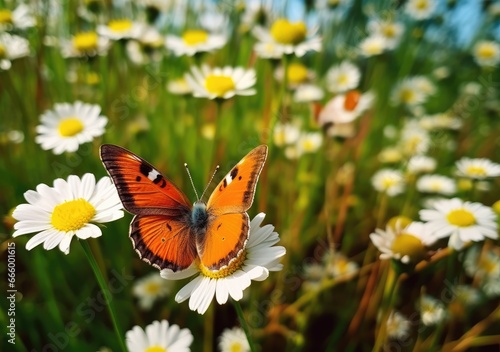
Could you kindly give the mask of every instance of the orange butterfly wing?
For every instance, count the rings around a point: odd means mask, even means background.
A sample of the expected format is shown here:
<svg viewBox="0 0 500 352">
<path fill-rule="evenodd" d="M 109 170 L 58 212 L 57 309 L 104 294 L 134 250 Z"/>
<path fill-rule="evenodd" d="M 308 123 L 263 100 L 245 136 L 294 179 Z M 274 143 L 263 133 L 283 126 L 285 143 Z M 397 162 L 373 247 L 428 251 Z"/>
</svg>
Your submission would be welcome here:
<svg viewBox="0 0 500 352">
<path fill-rule="evenodd" d="M 214 190 L 208 201 L 207 206 L 208 211 L 214 215 L 219 215 L 231 213 L 242 213 L 249 209 L 252 205 L 256 186 L 258 179 L 267 157 L 267 151 L 268 149 L 266 145 L 261 145 L 250 152 L 227 174 Z"/>
<path fill-rule="evenodd" d="M 100 148 L 101 159 L 105 167 L 112 178 L 124 207 L 129 212 L 136 215 L 168 215 L 173 216 L 182 214 L 191 209 L 190 203 L 186 196 L 169 180 L 165 177 L 146 161 L 126 149 L 114 145 L 104 144 Z"/>
<path fill-rule="evenodd" d="M 150 215 L 146 216 L 135 216 L 130 227 L 130 237 L 133 243 L 135 251 L 138 253 L 140 258 L 155 267 L 161 270 L 167 268 L 175 271 L 185 269 L 190 266 L 197 255 L 196 250 L 195 243 L 192 239 L 191 230 L 185 218 L 180 219 L 161 215 Z"/>
<path fill-rule="evenodd" d="M 141 158 L 127 150 L 117 146 L 105 144 L 100 147 L 101 159 L 105 167 L 112 178 L 125 209 L 135 215 L 130 227 L 130 236 L 135 250 L 143 260 L 160 269 L 168 268 L 174 271 L 181 270 L 189 267 L 197 255 L 195 241 L 189 225 L 189 218 L 191 211 L 191 206 L 185 195 L 171 182 L 160 173 L 150 164 Z"/>
<path fill-rule="evenodd" d="M 248 238 L 250 224 L 248 215 L 245 213 L 236 213 L 232 214 L 226 214 L 218 216 L 211 221 L 207 227 L 206 235 L 198 243 L 198 251 L 202 264 L 210 270 L 218 270 L 222 267 L 229 264 L 230 260 L 236 257 L 245 246 Z"/>
<path fill-rule="evenodd" d="M 229 263 L 246 245 L 249 234 L 249 219 L 246 211 L 252 206 L 257 181 L 267 157 L 267 145 L 261 145 L 250 152 L 227 174 L 214 190 L 207 203 L 207 211 L 211 219 L 204 237 L 197 237 L 197 250 L 202 264 L 211 270 L 218 270 Z"/>
</svg>

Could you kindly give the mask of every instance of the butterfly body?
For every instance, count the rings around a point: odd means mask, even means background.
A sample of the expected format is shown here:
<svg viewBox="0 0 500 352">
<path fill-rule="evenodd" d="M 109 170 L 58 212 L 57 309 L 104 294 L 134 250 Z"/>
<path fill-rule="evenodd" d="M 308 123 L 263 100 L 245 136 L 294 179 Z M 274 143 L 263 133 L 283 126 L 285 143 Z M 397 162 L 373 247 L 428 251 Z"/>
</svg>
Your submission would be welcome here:
<svg viewBox="0 0 500 352">
<path fill-rule="evenodd" d="M 267 156 L 267 146 L 263 145 L 256 148 L 249 153 L 222 179 L 209 198 L 207 204 L 199 200 L 192 205 L 184 194 L 169 180 L 144 159 L 121 147 L 106 144 L 101 147 L 101 160 L 113 180 L 125 209 L 135 215 L 130 226 L 130 236 L 135 250 L 143 260 L 160 269 L 183 270 L 187 268 L 197 259 L 206 268 L 213 271 L 218 271 L 227 265 L 244 250 L 249 235 L 250 221 L 246 212 L 252 204 L 257 181 Z"/>
</svg>

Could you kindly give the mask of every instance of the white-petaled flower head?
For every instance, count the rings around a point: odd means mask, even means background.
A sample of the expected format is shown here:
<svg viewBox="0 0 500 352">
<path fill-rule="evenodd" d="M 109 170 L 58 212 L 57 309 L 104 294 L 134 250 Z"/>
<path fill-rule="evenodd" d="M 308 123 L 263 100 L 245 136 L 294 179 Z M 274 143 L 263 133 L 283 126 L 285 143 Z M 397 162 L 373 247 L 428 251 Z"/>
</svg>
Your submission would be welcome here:
<svg viewBox="0 0 500 352">
<path fill-rule="evenodd" d="M 250 347 L 248 341 L 244 332 L 241 328 L 237 327 L 232 328 L 234 329 L 225 329 L 219 338 L 219 342 L 218 344 L 220 352 L 250 352 Z"/>
<path fill-rule="evenodd" d="M 222 68 L 217 67 L 213 68 L 209 68 L 206 64 L 200 68 L 196 67 L 192 67 L 190 73 L 185 74 L 185 78 L 188 84 L 192 88 L 194 97 L 201 97 L 211 99 L 229 99 L 236 95 L 241 95 L 245 96 L 254 95 L 256 91 L 252 88 L 256 82 L 256 72 L 252 69 L 245 69 L 241 67 L 231 67 L 227 66 Z"/>
<path fill-rule="evenodd" d="M 398 312 L 392 311 L 387 320 L 386 325 L 387 336 L 394 339 L 400 339 L 400 340 L 404 339 L 408 336 L 410 332 L 411 324 L 409 320 L 405 316 Z"/>
<path fill-rule="evenodd" d="M 95 138 L 104 134 L 106 125 L 108 120 L 105 116 L 100 115 L 101 109 L 98 105 L 94 105 L 77 101 L 73 104 L 65 103 L 55 104 L 53 110 L 46 111 L 40 118 L 41 124 L 36 127 L 37 134 L 35 141 L 45 150 L 53 150 L 53 154 L 61 154 L 64 152 L 73 152 L 77 151 L 80 145 L 91 141 Z"/>
<path fill-rule="evenodd" d="M 30 250 L 36 246 L 43 243 L 44 249 L 49 250 L 58 246 L 61 251 L 68 255 L 73 236 L 83 239 L 98 237 L 102 235 L 101 229 L 95 223 L 104 223 L 116 220 L 124 216 L 122 205 L 117 192 L 109 177 L 104 177 L 96 183 L 94 175 L 87 173 L 81 179 L 77 176 L 71 175 L 65 180 L 56 178 L 53 188 L 41 183 L 36 187 L 36 191 L 29 190 L 24 195 L 29 204 L 18 205 L 13 213 L 13 217 L 18 221 L 14 226 L 15 231 L 13 237 L 37 232 L 27 243 L 25 249 Z"/>
<path fill-rule="evenodd" d="M 445 176 L 439 175 L 424 175 L 417 180 L 416 187 L 418 191 L 426 193 L 433 193 L 445 195 L 453 195 L 456 191 L 456 185 L 454 179 Z"/>
<path fill-rule="evenodd" d="M 344 61 L 339 64 L 330 68 L 326 74 L 326 82 L 327 88 L 330 92 L 335 93 L 340 93 L 357 88 L 358 85 L 361 78 L 361 73 L 358 67 L 348 61 Z"/>
<path fill-rule="evenodd" d="M 485 238 L 498 239 L 496 216 L 492 209 L 480 203 L 463 201 L 457 198 L 447 200 L 439 200 L 434 202 L 431 209 L 424 209 L 419 212 L 421 219 L 427 223 L 435 238 L 445 238 L 449 236 L 448 246 L 457 250 L 461 250 L 467 242 L 476 242 L 484 240 Z"/>
<path fill-rule="evenodd" d="M 480 41 L 474 46 L 473 51 L 474 58 L 478 65 L 482 66 L 493 67 L 497 65 L 500 61 L 500 44 L 496 42 L 483 40 L 484 41 Z"/>
<path fill-rule="evenodd" d="M 437 0 L 409 0 L 406 4 L 405 10 L 408 15 L 413 18 L 417 20 L 422 20 L 429 19 L 434 13 L 436 9 L 437 5 Z"/>
<path fill-rule="evenodd" d="M 405 188 L 405 181 L 402 172 L 398 170 L 388 169 L 381 169 L 375 173 L 371 180 L 373 186 L 375 190 L 382 193 L 385 193 L 389 196 L 395 196 L 403 192 Z"/>
<path fill-rule="evenodd" d="M 447 313 L 444 304 L 440 301 L 432 297 L 427 295 L 423 295 L 420 300 L 419 309 L 420 307 L 420 314 L 422 322 L 425 326 L 429 326 L 441 324 L 447 317 Z"/>
<path fill-rule="evenodd" d="M 126 345 L 129 352 L 190 352 L 190 346 L 194 338 L 190 330 L 186 328 L 181 329 L 177 324 L 171 324 L 166 320 L 156 321 L 145 327 L 144 331 L 140 326 L 135 326 L 126 333 Z"/>
<path fill-rule="evenodd" d="M 398 260 L 405 264 L 411 263 L 416 263 L 424 258 L 426 253 L 426 247 L 434 243 L 435 239 L 427 226 L 420 222 L 412 222 L 407 226 L 397 223 L 396 226 L 387 225 L 385 231 L 381 229 L 376 229 L 374 233 L 370 234 L 370 238 L 373 243 L 381 252 L 380 259 L 393 259 Z"/>
<path fill-rule="evenodd" d="M 152 307 L 155 301 L 169 294 L 172 288 L 168 281 L 164 280 L 158 273 L 159 272 L 155 272 L 148 275 L 137 280 L 134 284 L 132 291 L 133 295 L 139 299 L 139 307 L 144 310 L 150 310 Z"/>
<path fill-rule="evenodd" d="M 481 180 L 500 176 L 500 164 L 495 163 L 488 159 L 484 158 L 470 158 L 464 157 L 456 162 L 457 174 L 459 176 L 477 180 Z"/>
<path fill-rule="evenodd" d="M 227 37 L 223 34 L 219 34 L 211 33 L 201 29 L 187 29 L 181 36 L 167 35 L 165 42 L 166 48 L 173 51 L 176 56 L 192 56 L 198 53 L 209 52 L 222 48 L 227 42 Z"/>
</svg>

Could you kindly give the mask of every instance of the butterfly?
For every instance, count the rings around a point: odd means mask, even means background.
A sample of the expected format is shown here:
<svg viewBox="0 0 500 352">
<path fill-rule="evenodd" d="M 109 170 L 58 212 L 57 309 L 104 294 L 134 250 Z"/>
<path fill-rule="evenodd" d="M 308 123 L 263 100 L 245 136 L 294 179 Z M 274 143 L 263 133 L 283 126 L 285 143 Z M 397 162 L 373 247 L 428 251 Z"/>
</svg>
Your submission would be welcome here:
<svg viewBox="0 0 500 352">
<path fill-rule="evenodd" d="M 252 205 L 257 182 L 267 157 L 267 145 L 257 146 L 235 165 L 216 187 L 206 203 L 198 199 L 193 205 L 182 191 L 148 162 L 131 152 L 117 145 L 105 144 L 100 147 L 101 160 L 112 179 L 124 207 L 129 212 L 135 215 L 130 225 L 129 236 L 139 257 L 158 269 L 170 269 L 175 272 L 186 269 L 197 259 L 209 270 L 216 271 L 224 267 L 244 249 L 248 240 L 250 226 L 249 217 L 246 212 Z"/>
</svg>

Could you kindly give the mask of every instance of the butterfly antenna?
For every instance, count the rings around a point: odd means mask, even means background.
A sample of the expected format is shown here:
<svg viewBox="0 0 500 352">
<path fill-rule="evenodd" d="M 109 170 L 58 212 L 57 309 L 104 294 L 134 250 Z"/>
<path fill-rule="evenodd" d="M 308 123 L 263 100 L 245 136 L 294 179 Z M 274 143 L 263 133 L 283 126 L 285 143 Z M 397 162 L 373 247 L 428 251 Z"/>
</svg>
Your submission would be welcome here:
<svg viewBox="0 0 500 352">
<path fill-rule="evenodd" d="M 193 182 L 193 180 L 190 173 L 188 166 L 187 162 L 186 164 L 185 162 L 184 165 L 188 174 L 191 184 L 197 198 L 197 201 L 201 200 L 200 199 L 200 197 L 199 197 Z"/>
<path fill-rule="evenodd" d="M 206 186 L 204 190 L 200 199 L 203 198 L 204 195 L 212 181 L 215 175 L 219 169 L 220 167 L 221 166 L 217 165 L 210 179 L 210 180 Z"/>
</svg>

